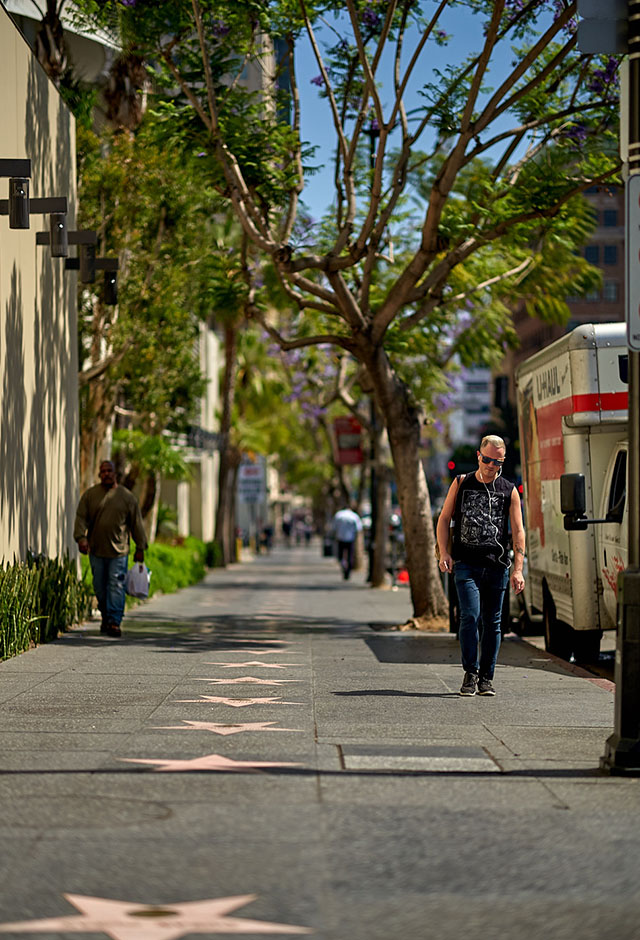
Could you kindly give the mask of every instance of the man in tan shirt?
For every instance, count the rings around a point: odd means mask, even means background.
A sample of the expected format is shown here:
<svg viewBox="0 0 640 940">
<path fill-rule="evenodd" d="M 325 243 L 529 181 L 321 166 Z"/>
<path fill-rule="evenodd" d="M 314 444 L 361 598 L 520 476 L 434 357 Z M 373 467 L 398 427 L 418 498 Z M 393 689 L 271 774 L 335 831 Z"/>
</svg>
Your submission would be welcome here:
<svg viewBox="0 0 640 940">
<path fill-rule="evenodd" d="M 100 483 L 89 488 L 82 494 L 76 513 L 74 529 L 74 537 L 82 554 L 89 554 L 94 588 L 102 618 L 101 632 L 114 637 L 121 636 L 121 622 L 124 615 L 126 583 L 130 535 L 136 544 L 135 561 L 143 563 L 147 540 L 139 505 L 134 495 L 126 488 L 117 484 L 114 463 L 108 460 L 102 462 L 99 469 Z"/>
</svg>

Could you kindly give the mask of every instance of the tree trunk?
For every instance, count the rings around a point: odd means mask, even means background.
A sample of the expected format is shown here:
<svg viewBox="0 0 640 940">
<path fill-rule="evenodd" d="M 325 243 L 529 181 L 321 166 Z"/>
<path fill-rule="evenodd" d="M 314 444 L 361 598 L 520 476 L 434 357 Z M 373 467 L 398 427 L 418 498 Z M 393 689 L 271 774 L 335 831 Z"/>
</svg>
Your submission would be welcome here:
<svg viewBox="0 0 640 940">
<path fill-rule="evenodd" d="M 446 616 L 448 608 L 435 557 L 435 535 L 428 489 L 419 453 L 420 421 L 417 409 L 410 401 L 408 390 L 395 373 L 384 351 L 379 347 L 372 357 L 370 350 L 365 351 L 365 363 L 370 372 L 379 406 L 383 414 L 389 438 L 394 466 L 404 534 L 406 557 L 414 616 L 427 623 Z"/>
<path fill-rule="evenodd" d="M 225 566 L 235 558 L 235 547 L 233 543 L 234 533 L 228 531 L 232 526 L 233 511 L 232 502 L 235 491 L 233 484 L 232 449 L 230 435 L 235 389 L 237 365 L 237 325 L 231 322 L 224 325 L 224 345 L 225 363 L 221 393 L 220 452 L 218 483 L 218 503 L 216 508 L 215 539 L 221 550 L 221 566 Z"/>
<path fill-rule="evenodd" d="M 115 392 L 105 375 L 85 385 L 80 391 L 80 406 L 81 410 L 80 429 L 80 491 L 82 492 L 98 481 L 97 476 L 100 460 L 108 458 L 105 442 L 112 422 L 115 399 Z"/>
<path fill-rule="evenodd" d="M 372 501 L 372 524 L 375 517 L 375 537 L 370 548 L 371 555 L 370 576 L 371 587 L 378 588 L 385 584 L 385 564 L 387 525 L 386 502 L 386 493 L 387 485 L 385 471 L 381 461 L 383 428 L 379 415 L 376 415 L 376 421 L 371 423 L 372 444 L 371 453 L 373 468 L 375 475 L 375 492 L 371 494 L 375 500 L 375 507 Z"/>
<path fill-rule="evenodd" d="M 376 532 L 372 560 L 371 587 L 376 588 L 384 586 L 386 582 L 386 561 L 388 541 L 388 521 L 390 513 L 389 484 L 387 471 L 380 459 L 380 448 L 377 448 L 377 457 L 376 464 L 377 486 L 376 490 L 377 502 Z"/>
<path fill-rule="evenodd" d="M 140 507 L 149 544 L 155 542 L 160 494 L 160 479 L 158 475 L 152 472 L 148 472 L 144 480 L 142 490 L 140 497 Z"/>
</svg>

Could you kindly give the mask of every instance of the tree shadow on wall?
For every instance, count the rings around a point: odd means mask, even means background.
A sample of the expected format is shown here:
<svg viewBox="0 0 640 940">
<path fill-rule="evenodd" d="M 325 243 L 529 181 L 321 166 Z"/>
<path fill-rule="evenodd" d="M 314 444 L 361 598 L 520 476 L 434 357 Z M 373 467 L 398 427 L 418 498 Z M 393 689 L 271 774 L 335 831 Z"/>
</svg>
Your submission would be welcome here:
<svg viewBox="0 0 640 940">
<path fill-rule="evenodd" d="M 5 536 L 21 555 L 26 551 L 27 534 L 24 515 L 25 482 L 30 469 L 23 439 L 27 408 L 25 379 L 23 306 L 21 277 L 14 262 L 11 274 L 9 295 L 5 303 L 3 333 L 0 337 L 1 348 L 0 354 L 4 359 L 4 370 L 2 378 L 2 394 L 0 404 L 0 511 Z"/>
</svg>

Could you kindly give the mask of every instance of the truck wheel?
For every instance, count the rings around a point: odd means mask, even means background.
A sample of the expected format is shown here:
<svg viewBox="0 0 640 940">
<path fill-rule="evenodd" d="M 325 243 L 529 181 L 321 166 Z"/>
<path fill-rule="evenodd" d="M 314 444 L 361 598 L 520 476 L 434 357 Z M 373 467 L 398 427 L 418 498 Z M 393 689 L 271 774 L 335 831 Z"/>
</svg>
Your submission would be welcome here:
<svg viewBox="0 0 640 940">
<path fill-rule="evenodd" d="M 593 663 L 598 661 L 600 650 L 602 631 L 598 630 L 590 630 L 580 631 L 573 629 L 573 652 L 576 663 Z"/>
<path fill-rule="evenodd" d="M 545 641 L 545 649 L 552 654 L 560 658 L 569 661 L 572 652 L 571 629 L 567 625 L 557 620 L 555 612 L 555 606 L 552 601 L 545 593 L 544 598 L 543 617 Z"/>
</svg>

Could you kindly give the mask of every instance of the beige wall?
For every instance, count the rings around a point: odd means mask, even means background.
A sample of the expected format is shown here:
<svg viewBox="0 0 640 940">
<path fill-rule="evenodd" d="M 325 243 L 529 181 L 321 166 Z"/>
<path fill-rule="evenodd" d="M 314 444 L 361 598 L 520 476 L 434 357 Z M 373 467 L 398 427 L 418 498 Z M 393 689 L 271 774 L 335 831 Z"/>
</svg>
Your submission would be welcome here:
<svg viewBox="0 0 640 940">
<path fill-rule="evenodd" d="M 7 216 L 0 216 L 0 560 L 24 557 L 28 548 L 53 556 L 72 546 L 71 529 L 77 498 L 78 430 L 77 361 L 75 276 L 64 270 L 64 259 L 51 258 L 48 248 L 35 246 L 35 233 L 48 227 L 48 216 L 32 215 L 30 230 L 10 230 Z M 68 229 L 75 229 L 75 129 L 74 120 L 4 9 L 0 5 L 0 133 L 0 157 L 32 159 L 31 197 L 67 196 L 69 202 Z M 0 178 L 0 199 L 8 197 L 8 180 Z"/>
</svg>

